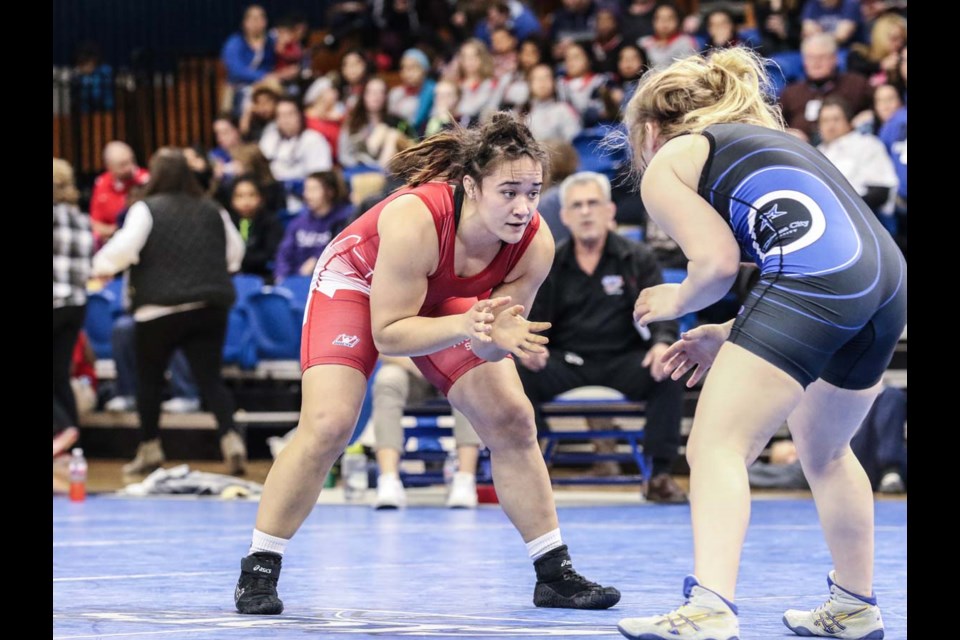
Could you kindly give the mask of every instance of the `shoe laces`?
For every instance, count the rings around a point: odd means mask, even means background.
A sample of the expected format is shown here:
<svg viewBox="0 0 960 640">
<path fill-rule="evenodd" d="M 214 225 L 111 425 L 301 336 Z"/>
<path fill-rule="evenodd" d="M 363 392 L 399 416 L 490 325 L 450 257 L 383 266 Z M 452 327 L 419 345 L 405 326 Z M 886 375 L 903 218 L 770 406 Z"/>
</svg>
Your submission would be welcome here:
<svg viewBox="0 0 960 640">
<path fill-rule="evenodd" d="M 258 594 L 266 592 L 271 593 L 275 592 L 277 581 L 273 578 L 252 574 L 247 574 L 245 582 L 247 593 Z"/>
<path fill-rule="evenodd" d="M 600 584 L 590 581 L 580 574 L 574 569 L 571 567 L 566 567 L 563 572 L 560 578 L 561 580 L 566 581 L 573 582 L 589 589 L 598 589 L 602 588 Z"/>
</svg>

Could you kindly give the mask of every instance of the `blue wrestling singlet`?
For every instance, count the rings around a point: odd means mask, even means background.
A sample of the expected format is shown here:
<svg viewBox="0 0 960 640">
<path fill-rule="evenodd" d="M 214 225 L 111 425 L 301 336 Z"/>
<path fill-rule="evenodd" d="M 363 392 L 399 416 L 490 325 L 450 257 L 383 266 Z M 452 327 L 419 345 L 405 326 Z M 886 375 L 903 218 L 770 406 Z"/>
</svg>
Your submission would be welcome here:
<svg viewBox="0 0 960 640">
<path fill-rule="evenodd" d="M 878 382 L 889 363 L 906 321 L 906 263 L 896 244 L 867 205 L 834 165 L 810 145 L 785 133 L 754 125 L 726 124 L 707 127 L 704 133 L 711 150 L 700 177 L 699 192 L 729 223 L 745 260 L 759 264 L 762 276 L 739 313 L 729 339 L 789 373 L 805 387 L 818 377 L 844 389 L 866 389 Z"/>
</svg>

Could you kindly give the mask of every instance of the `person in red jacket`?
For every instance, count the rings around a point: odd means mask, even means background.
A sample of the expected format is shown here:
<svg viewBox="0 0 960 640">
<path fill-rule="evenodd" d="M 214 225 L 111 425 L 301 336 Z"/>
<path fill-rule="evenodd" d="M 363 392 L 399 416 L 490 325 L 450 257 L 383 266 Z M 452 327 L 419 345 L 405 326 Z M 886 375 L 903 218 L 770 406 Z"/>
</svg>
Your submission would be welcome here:
<svg viewBox="0 0 960 640">
<path fill-rule="evenodd" d="M 513 115 L 498 114 L 480 129 L 457 129 L 441 132 L 395 156 L 391 172 L 407 185 L 387 197 L 338 234 L 318 259 L 304 320 L 301 353 L 303 399 L 300 422 L 291 442 L 277 458 L 265 482 L 249 553 L 241 562 L 241 574 L 234 595 L 240 613 L 276 615 L 284 610 L 276 588 L 286 545 L 312 511 L 328 472 L 350 440 L 378 355 L 411 357 L 419 369 L 468 419 L 491 452 L 494 481 L 501 506 L 524 539 L 538 578 L 533 598 L 535 606 L 606 610 L 620 600 L 620 591 L 593 583 L 576 572 L 561 538 L 549 475 L 537 442 L 534 413 L 509 355 L 523 359 L 542 352 L 549 323 L 530 323 L 523 315 L 550 269 L 554 252 L 552 235 L 537 213 L 546 155 L 527 127 Z"/>
<path fill-rule="evenodd" d="M 90 214 L 93 231 L 98 244 L 102 244 L 112 236 L 118 228 L 117 217 L 127 206 L 127 201 L 130 190 L 136 186 L 145 185 L 149 178 L 149 173 L 137 165 L 134 153 L 130 146 L 120 141 L 111 141 L 104 147 L 103 158 L 106 171 L 96 178 L 90 203 Z"/>
</svg>

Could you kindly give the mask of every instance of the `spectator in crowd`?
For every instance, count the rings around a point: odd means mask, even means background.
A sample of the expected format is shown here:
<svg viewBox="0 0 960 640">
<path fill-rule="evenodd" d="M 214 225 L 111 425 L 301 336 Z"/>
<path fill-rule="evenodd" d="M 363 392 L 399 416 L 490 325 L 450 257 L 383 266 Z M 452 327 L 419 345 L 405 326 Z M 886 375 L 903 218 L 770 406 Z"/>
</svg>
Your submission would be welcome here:
<svg viewBox="0 0 960 640">
<path fill-rule="evenodd" d="M 363 98 L 348 115 L 345 124 L 341 129 L 338 147 L 341 165 L 350 168 L 362 165 L 375 169 L 384 169 L 388 160 L 396 153 L 401 138 L 407 133 L 412 133 L 407 123 L 387 113 L 387 86 L 384 80 L 376 76 L 367 81 L 363 93 Z"/>
<path fill-rule="evenodd" d="M 544 148 L 548 155 L 550 170 L 547 183 L 542 191 L 538 209 L 542 220 L 547 224 L 556 243 L 566 240 L 570 237 L 570 231 L 562 222 L 560 212 L 561 207 L 560 192 L 561 185 L 566 178 L 577 171 L 580 159 L 576 150 L 569 142 L 557 139 L 550 139 L 542 143 Z"/>
<path fill-rule="evenodd" d="M 581 124 L 585 127 L 590 127 L 607 118 L 603 97 L 608 79 L 605 74 L 595 73 L 589 46 L 579 43 L 571 43 L 566 47 L 564 61 L 565 72 L 557 80 L 557 96 L 559 100 L 570 104 L 578 113 Z"/>
<path fill-rule="evenodd" d="M 111 341 L 116 374 L 113 390 L 115 395 L 104 404 L 104 410 L 111 412 L 128 412 L 136 410 L 137 380 L 136 347 L 136 321 L 129 315 L 123 315 L 114 322 L 111 334 Z M 200 395 L 184 352 L 178 348 L 173 353 L 169 361 L 169 391 L 172 399 L 160 403 L 161 412 L 174 413 L 186 413 L 195 412 L 200 409 Z"/>
<path fill-rule="evenodd" d="M 242 176 L 233 183 L 230 212 L 235 221 L 245 245 L 245 251 L 240 272 L 259 276 L 268 282 L 272 281 L 274 264 L 280 244 L 284 236 L 284 229 L 276 212 L 266 208 L 264 199 L 255 177 L 251 176 Z"/>
<path fill-rule="evenodd" d="M 327 19 L 326 23 L 330 31 L 324 40 L 324 45 L 332 50 L 336 49 L 341 41 L 358 33 L 364 47 L 373 47 L 376 43 L 377 31 L 374 27 L 371 15 L 373 3 L 368 0 L 332 0 L 328 6 Z"/>
<path fill-rule="evenodd" d="M 729 8 L 717 8 L 708 12 L 704 20 L 707 36 L 704 48 L 705 52 L 711 49 L 732 47 L 740 45 L 741 41 L 737 33 L 735 16 Z"/>
<path fill-rule="evenodd" d="M 681 15 L 679 9 L 671 3 L 661 3 L 655 8 L 653 25 L 654 33 L 641 39 L 639 43 L 644 49 L 652 69 L 659 69 L 664 68 L 677 59 L 686 57 L 697 52 L 698 46 L 694 39 L 681 31 Z"/>
<path fill-rule="evenodd" d="M 363 93 L 364 86 L 373 75 L 373 67 L 362 49 L 353 48 L 346 51 L 341 58 L 340 63 L 339 83 L 340 96 L 348 112 L 355 107 Z"/>
<path fill-rule="evenodd" d="M 856 114 L 871 107 L 872 95 L 868 81 L 862 75 L 838 72 L 837 45 L 832 36 L 822 33 L 812 35 L 804 40 L 801 50 L 806 78 L 790 84 L 784 90 L 780 99 L 784 118 L 788 126 L 803 133 L 816 144 L 816 130 L 820 107 L 826 97 L 836 95 L 844 98 Z"/>
<path fill-rule="evenodd" d="M 798 50 L 800 46 L 802 29 L 802 0 L 753 0 L 754 14 L 761 41 L 760 51 L 767 57 L 779 53 Z"/>
<path fill-rule="evenodd" d="M 78 424 L 78 415 L 75 397 L 70 382 L 72 356 L 78 335 L 84 324 L 86 301 L 86 285 L 90 275 L 93 238 L 87 217 L 82 214 L 77 206 L 79 195 L 75 185 L 72 167 L 65 160 L 54 158 L 52 183 L 53 217 L 53 330 L 52 356 L 53 364 L 53 437 Z"/>
<path fill-rule="evenodd" d="M 896 241 L 906 257 L 907 253 L 907 233 L 908 227 L 907 204 L 907 107 L 906 104 L 894 113 L 881 129 L 879 136 L 886 148 L 893 162 L 899 182 L 895 204 L 895 214 L 897 222 Z M 905 83 L 907 76 L 907 51 L 905 47 L 902 54 L 899 71 Z"/>
<path fill-rule="evenodd" d="M 846 47 L 854 41 L 862 24 L 859 0 L 806 0 L 802 14 L 802 31 L 804 39 L 816 34 L 826 34 L 831 36 L 839 47 Z"/>
<path fill-rule="evenodd" d="M 626 43 L 619 51 L 616 74 L 607 86 L 607 92 L 609 103 L 607 110 L 608 114 L 620 113 L 634 93 L 639 83 L 640 79 L 647 70 L 648 66 L 644 50 L 636 44 Z"/>
<path fill-rule="evenodd" d="M 283 185 L 275 180 L 271 171 L 269 163 L 257 144 L 243 144 L 234 150 L 232 166 L 234 172 L 234 176 L 225 176 L 215 184 L 213 191 L 215 198 L 225 210 L 231 207 L 233 182 L 237 176 L 244 175 L 251 177 L 256 181 L 267 210 L 277 212 L 286 209 L 286 195 Z"/>
<path fill-rule="evenodd" d="M 418 403 L 440 395 L 434 386 L 425 378 L 410 358 L 380 356 L 381 365 L 372 382 L 372 419 L 376 444 L 376 458 L 379 470 L 375 509 L 394 509 L 406 506 L 406 495 L 399 474 L 399 463 L 404 451 L 404 434 L 401 422 L 405 405 Z M 480 440 L 465 416 L 454 408 L 454 436 L 456 443 L 458 468 L 452 479 L 446 502 L 447 508 L 473 508 L 477 507 L 476 477 Z"/>
<path fill-rule="evenodd" d="M 319 78 L 313 82 L 304 94 L 304 116 L 307 128 L 316 131 L 321 134 L 330 146 L 334 163 L 338 162 L 338 150 L 339 136 L 347 111 L 341 100 L 337 82 L 329 74 Z"/>
<path fill-rule="evenodd" d="M 470 118 L 471 123 L 476 123 L 487 113 L 495 110 L 497 96 L 496 81 L 493 75 L 493 63 L 492 58 L 485 44 L 478 39 L 470 39 L 461 46 L 453 64 L 453 74 L 460 87 L 461 99 L 457 110 L 460 115 Z"/>
<path fill-rule="evenodd" d="M 883 216 L 893 216 L 894 200 L 898 181 L 893 164 L 882 142 L 874 136 L 856 131 L 851 124 L 851 112 L 849 106 L 840 97 L 830 97 L 825 99 L 819 115 L 819 131 L 821 142 L 817 147 L 840 171 L 857 192 L 876 214 Z"/>
<path fill-rule="evenodd" d="M 887 13 L 894 13 L 905 18 L 907 17 L 907 10 L 908 0 L 861 0 L 861 14 L 865 22 L 870 25 L 881 15 Z"/>
<path fill-rule="evenodd" d="M 275 51 L 276 61 L 274 72 L 282 79 L 289 92 L 297 93 L 299 89 L 297 83 L 304 69 L 304 60 L 305 56 L 303 43 L 308 31 L 308 21 L 304 15 L 297 13 L 291 13 L 282 17 L 277 21 L 274 31 Z"/>
<path fill-rule="evenodd" d="M 219 180 L 225 177 L 231 177 L 236 174 L 235 167 L 232 166 L 233 154 L 243 143 L 238 120 L 229 114 L 220 114 L 212 124 L 216 142 L 216 146 L 210 151 L 210 159 L 212 164 L 214 178 Z"/>
<path fill-rule="evenodd" d="M 516 37 L 506 27 L 501 27 L 494 30 L 491 36 L 490 50 L 493 63 L 494 76 L 497 80 L 498 92 L 503 93 L 504 78 L 517 70 L 518 66 L 518 49 L 519 43 Z"/>
<path fill-rule="evenodd" d="M 887 81 L 896 74 L 901 52 L 907 44 L 907 20 L 898 15 L 891 13 L 880 16 L 873 24 L 869 45 L 859 43 L 852 45 L 847 61 L 847 71 L 858 73 L 868 78 L 874 87 Z"/>
<path fill-rule="evenodd" d="M 855 128 L 864 133 L 878 135 L 884 124 L 904 105 L 897 87 L 891 84 L 887 83 L 876 86 L 873 93 L 873 110 L 862 112 L 856 116 L 852 124 Z"/>
<path fill-rule="evenodd" d="M 288 69 L 281 73 L 274 73 L 276 63 L 275 42 L 267 31 L 267 16 L 262 6 L 254 4 L 247 7 L 244 13 L 241 31 L 230 36 L 224 44 L 221 53 L 221 60 L 227 70 L 227 80 L 233 92 L 232 107 L 234 114 L 239 114 L 248 88 L 255 83 L 265 79 L 273 79 L 280 82 L 290 79 L 296 73 L 296 69 Z"/>
<path fill-rule="evenodd" d="M 529 101 L 529 88 L 528 79 L 530 70 L 545 60 L 546 56 L 541 41 L 536 38 L 528 38 L 519 43 L 516 56 L 516 66 L 511 72 L 497 79 L 500 98 L 500 109 L 519 111 L 522 105 Z"/>
<path fill-rule="evenodd" d="M 529 315 L 534 321 L 550 322 L 548 349 L 516 363 L 524 388 L 534 407 L 539 431 L 547 430 L 539 405 L 568 390 L 586 385 L 600 385 L 614 388 L 632 400 L 647 401 L 644 453 L 652 460 L 652 477 L 645 489 L 646 498 L 653 502 L 685 502 L 685 495 L 669 474 L 679 452 L 683 394 L 683 385 L 666 375 L 660 357 L 679 336 L 675 320 L 650 324 L 648 337 L 642 337 L 633 320 L 634 301 L 641 290 L 664 282 L 653 255 L 645 247 L 612 232 L 617 207 L 610 200 L 610 181 L 600 173 L 582 172 L 569 177 L 561 184 L 562 220 L 570 230 L 571 239 L 558 245 L 552 269 L 539 291 Z"/>
<path fill-rule="evenodd" d="M 619 4 L 612 2 L 606 2 L 598 6 L 595 23 L 595 36 L 593 40 L 591 51 L 595 62 L 594 68 L 597 72 L 605 74 L 615 74 L 620 50 L 626 42 L 623 37 L 620 28 L 621 10 Z"/>
<path fill-rule="evenodd" d="M 654 34 L 654 14 L 658 0 L 631 0 L 626 3 L 626 9 L 621 18 L 621 27 L 624 39 L 627 42 L 638 44 L 641 39 Z"/>
<path fill-rule="evenodd" d="M 114 87 L 113 70 L 111 66 L 102 62 L 99 45 L 91 41 L 86 41 L 78 44 L 75 56 L 74 74 L 72 80 L 76 103 L 81 113 L 88 113 L 94 111 L 112 111 L 114 107 Z"/>
<path fill-rule="evenodd" d="M 270 163 L 271 172 L 276 180 L 283 183 L 287 193 L 287 210 L 298 210 L 304 180 L 308 174 L 333 169 L 332 149 L 324 137 L 317 132 L 304 127 L 303 115 L 296 99 L 284 97 L 278 101 L 276 121 L 267 126 L 259 142 L 260 149 Z"/>
<path fill-rule="evenodd" d="M 453 127 L 460 120 L 456 110 L 460 99 L 459 88 L 456 83 L 446 80 L 440 80 L 435 84 L 432 114 L 425 127 L 424 136 L 428 137 L 442 131 Z M 460 121 L 460 125 L 466 124 Z"/>
<path fill-rule="evenodd" d="M 347 190 L 342 177 L 338 171 L 325 171 L 308 175 L 304 185 L 304 207 L 300 214 L 288 225 L 276 255 L 274 273 L 277 283 L 291 275 L 312 275 L 318 258 L 328 244 L 350 221 L 354 213 L 353 206 L 349 201 Z"/>
<path fill-rule="evenodd" d="M 539 36 L 541 31 L 539 20 L 530 8 L 518 0 L 495 0 L 488 5 L 485 19 L 478 21 L 473 33 L 474 37 L 484 42 L 485 46 L 492 47 L 492 33 L 498 29 L 506 29 L 519 40 L 523 40 Z"/>
<path fill-rule="evenodd" d="M 192 173 L 200 186 L 204 194 L 210 194 L 213 175 L 213 171 L 206 152 L 201 145 L 183 147 L 183 152 Z"/>
<path fill-rule="evenodd" d="M 418 38 L 425 34 L 421 26 L 421 20 L 416 0 L 384 0 L 373 3 L 372 17 L 375 25 L 378 30 L 377 38 L 378 60 L 381 69 L 395 68 L 404 51 L 414 46 Z"/>
<path fill-rule="evenodd" d="M 570 142 L 582 131 L 581 118 L 573 106 L 566 102 L 557 100 L 553 72 L 547 64 L 539 64 L 529 72 L 530 102 L 521 111 L 525 113 L 527 125 L 537 141 L 556 139 Z"/>
<path fill-rule="evenodd" d="M 251 88 L 250 100 L 244 103 L 242 114 L 239 121 L 239 127 L 244 140 L 256 143 L 260 140 L 266 127 L 274 122 L 276 115 L 277 103 L 284 94 L 282 86 L 274 80 L 267 80 L 258 83 Z"/>
<path fill-rule="evenodd" d="M 893 70 L 888 73 L 888 82 L 896 87 L 902 96 L 905 103 L 907 99 L 907 73 L 906 69 L 907 63 L 907 48 L 905 45 L 900 53 L 898 66 Z"/>
<path fill-rule="evenodd" d="M 388 113 L 399 120 L 406 121 L 419 136 L 424 130 L 431 113 L 434 95 L 435 81 L 428 76 L 431 69 L 430 60 L 424 52 L 414 48 L 404 52 L 400 61 L 400 72 L 401 84 L 390 90 L 387 101 Z"/>
<path fill-rule="evenodd" d="M 589 46 L 595 36 L 595 27 L 597 6 L 593 0 L 562 0 L 562 6 L 554 12 L 549 35 L 550 41 L 553 45 L 553 56 L 556 61 L 564 58 L 566 47 L 570 44 L 576 42 Z"/>
<path fill-rule="evenodd" d="M 120 141 L 111 141 L 104 147 L 103 158 L 106 171 L 96 178 L 90 202 L 90 217 L 94 235 L 100 245 L 108 239 L 117 231 L 117 216 L 126 208 L 128 196 L 132 187 L 146 184 L 149 177 L 148 172 L 137 165 L 134 153 L 130 146 Z"/>
<path fill-rule="evenodd" d="M 239 269 L 243 255 L 243 242 L 228 214 L 203 196 L 180 150 L 164 147 L 151 158 L 151 179 L 145 190 L 145 198 L 131 206 L 125 225 L 94 257 L 93 274 L 104 278 L 130 269 L 130 294 L 136 328 L 137 378 L 137 406 L 140 419 L 141 440 L 135 459 L 123 467 L 127 475 L 150 473 L 165 461 L 158 430 L 164 374 L 173 351 L 182 347 L 207 407 L 211 409 L 217 420 L 222 454 L 230 473 L 243 473 L 246 461 L 246 447 L 233 422 L 234 402 L 221 377 L 222 352 L 229 309 L 236 296 L 229 274 Z"/>
</svg>

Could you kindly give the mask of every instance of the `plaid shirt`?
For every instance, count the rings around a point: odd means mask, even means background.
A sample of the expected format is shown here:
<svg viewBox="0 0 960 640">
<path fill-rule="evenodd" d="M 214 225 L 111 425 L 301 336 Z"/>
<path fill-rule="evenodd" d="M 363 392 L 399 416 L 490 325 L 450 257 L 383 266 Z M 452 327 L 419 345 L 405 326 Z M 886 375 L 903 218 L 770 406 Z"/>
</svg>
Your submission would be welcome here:
<svg viewBox="0 0 960 640">
<path fill-rule="evenodd" d="M 86 286 L 91 270 L 91 256 L 93 248 L 93 239 L 88 218 L 79 211 L 76 206 L 61 203 L 53 205 L 53 309 L 68 306 L 83 306 L 86 301 Z"/>
</svg>

